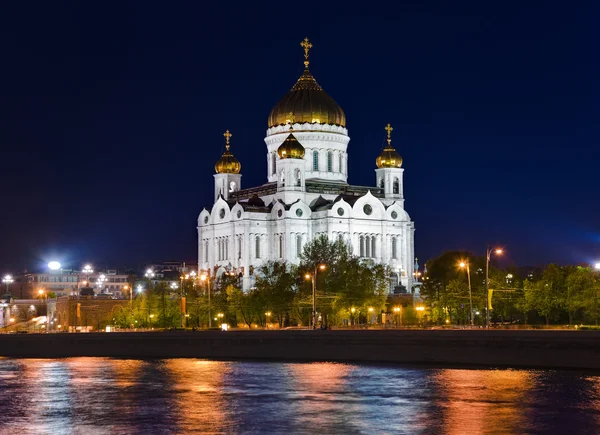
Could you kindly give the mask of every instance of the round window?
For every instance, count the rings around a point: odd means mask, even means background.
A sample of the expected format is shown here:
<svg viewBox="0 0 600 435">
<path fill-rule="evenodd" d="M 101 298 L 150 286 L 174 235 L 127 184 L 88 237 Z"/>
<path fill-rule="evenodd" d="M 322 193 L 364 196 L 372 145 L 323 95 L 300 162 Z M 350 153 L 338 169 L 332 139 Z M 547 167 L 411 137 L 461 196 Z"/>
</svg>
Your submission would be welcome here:
<svg viewBox="0 0 600 435">
<path fill-rule="evenodd" d="M 225 210 L 226 209 L 222 208 L 219 213 L 221 219 L 223 219 L 225 216 Z"/>
<path fill-rule="evenodd" d="M 296 215 L 299 217 L 302 217 L 303 213 L 302 209 L 298 208 L 296 211 Z"/>
<path fill-rule="evenodd" d="M 238 210 L 237 215 L 238 220 L 240 217 L 241 219 L 242 214 L 241 210 Z"/>
<path fill-rule="evenodd" d="M 372 213 L 372 208 L 369 204 L 365 204 L 363 208 L 364 213 L 367 215 L 371 215 Z"/>
<path fill-rule="evenodd" d="M 392 211 L 391 215 L 392 219 L 397 219 L 398 216 L 396 211 Z"/>
<path fill-rule="evenodd" d="M 339 216 L 343 216 L 344 214 L 344 209 L 340 207 L 340 208 L 337 209 L 337 212 Z"/>
<path fill-rule="evenodd" d="M 282 209 L 279 209 L 277 215 L 278 213 L 278 217 L 282 217 L 283 213 Z"/>
<path fill-rule="evenodd" d="M 208 216 L 205 216 L 204 220 L 204 224 L 207 224 L 209 220 Z"/>
</svg>

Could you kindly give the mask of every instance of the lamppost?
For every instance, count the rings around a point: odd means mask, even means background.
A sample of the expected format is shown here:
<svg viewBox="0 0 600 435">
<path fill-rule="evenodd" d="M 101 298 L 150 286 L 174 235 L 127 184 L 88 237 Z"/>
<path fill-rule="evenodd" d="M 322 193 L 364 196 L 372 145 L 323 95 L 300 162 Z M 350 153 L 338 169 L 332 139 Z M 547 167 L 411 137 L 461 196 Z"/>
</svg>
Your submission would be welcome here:
<svg viewBox="0 0 600 435">
<path fill-rule="evenodd" d="M 312 329 L 315 330 L 316 328 L 316 279 L 318 270 L 324 271 L 326 268 L 326 264 L 316 264 L 312 276 L 309 274 L 304 275 L 306 280 L 312 280 L 312 323 L 313 321 Z"/>
<path fill-rule="evenodd" d="M 166 319 L 165 304 L 166 306 L 165 299 L 165 295 L 163 290 L 163 327 L 166 331 Z M 178 286 L 177 286 L 176 282 L 172 282 L 170 286 L 170 287 L 173 291 L 177 290 Z"/>
<path fill-rule="evenodd" d="M 190 274 L 188 274 L 180 276 L 181 285 L 180 288 L 180 327 L 183 329 L 184 325 L 183 321 L 186 309 L 185 310 L 184 301 L 184 280 L 186 280 L 190 278 Z"/>
<path fill-rule="evenodd" d="M 369 315 L 369 324 L 372 324 L 373 322 L 373 315 L 374 309 L 373 307 L 369 307 L 368 309 Z"/>
<path fill-rule="evenodd" d="M 6 286 L 6 293 L 8 296 L 9 292 L 9 285 L 14 282 L 14 280 L 10 274 L 8 274 L 3 277 L 2 281 Z"/>
<path fill-rule="evenodd" d="M 354 315 L 356 311 L 356 308 L 355 307 L 351 307 L 350 312 L 351 310 L 351 326 L 354 327 Z"/>
<path fill-rule="evenodd" d="M 84 285 L 88 285 L 87 284 L 89 281 L 89 276 L 94 272 L 92 267 L 88 264 L 87 264 L 83 267 L 82 272 L 86 277 L 86 280 L 84 281 Z"/>
<path fill-rule="evenodd" d="M 396 326 L 398 329 L 401 325 L 401 313 L 402 307 L 400 306 L 398 306 L 393 308 L 393 311 L 396 315 L 397 316 L 396 321 Z"/>
<path fill-rule="evenodd" d="M 270 322 L 270 318 L 272 313 L 269 311 L 267 312 L 265 312 L 266 320 L 266 328 L 268 329 L 269 324 Z"/>
<path fill-rule="evenodd" d="M 422 313 L 424 312 L 425 308 L 425 307 L 421 305 L 416 307 L 415 308 L 416 312 L 417 310 L 417 315 L 419 323 L 420 325 L 422 321 Z"/>
<path fill-rule="evenodd" d="M 104 292 L 102 287 L 105 281 L 107 280 L 105 275 L 103 274 L 99 275 L 99 276 L 97 280 L 97 283 L 100 289 L 100 293 Z"/>
<path fill-rule="evenodd" d="M 199 276 L 201 281 L 206 281 L 207 285 L 208 293 L 208 319 L 209 323 L 208 325 L 210 329 L 212 325 L 211 316 L 211 296 L 210 279 L 209 274 L 205 273 Z"/>
<path fill-rule="evenodd" d="M 470 271 L 469 262 L 468 260 L 466 261 L 462 261 L 458 264 L 460 268 L 464 268 L 466 267 L 468 279 L 469 298 L 470 316 L 470 323 L 473 328 L 474 324 L 473 314 L 472 299 L 472 291 L 471 286 Z"/>
<path fill-rule="evenodd" d="M 490 323 L 490 311 L 491 309 L 489 289 L 489 265 L 492 252 L 498 255 L 501 255 L 503 251 L 499 248 L 490 248 L 489 245 L 486 245 L 486 269 L 485 273 L 486 297 L 486 328 L 489 329 Z"/>
</svg>

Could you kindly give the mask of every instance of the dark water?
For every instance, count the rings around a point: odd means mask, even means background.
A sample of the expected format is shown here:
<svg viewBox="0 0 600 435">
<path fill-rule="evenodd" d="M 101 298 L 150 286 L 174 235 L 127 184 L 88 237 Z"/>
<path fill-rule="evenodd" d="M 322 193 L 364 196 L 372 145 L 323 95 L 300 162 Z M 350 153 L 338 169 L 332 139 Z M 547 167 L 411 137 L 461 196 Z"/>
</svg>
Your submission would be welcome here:
<svg viewBox="0 0 600 435">
<path fill-rule="evenodd" d="M 115 434 L 210 433 L 319 433 L 496 434 L 523 433 L 600 434 L 600 376 L 596 373 L 520 370 L 415 369 L 399 367 L 325 363 L 220 362 L 190 359 L 155 360 L 121 360 L 98 358 L 74 358 L 57 360 L 0 359 L 0 434 Z"/>
</svg>

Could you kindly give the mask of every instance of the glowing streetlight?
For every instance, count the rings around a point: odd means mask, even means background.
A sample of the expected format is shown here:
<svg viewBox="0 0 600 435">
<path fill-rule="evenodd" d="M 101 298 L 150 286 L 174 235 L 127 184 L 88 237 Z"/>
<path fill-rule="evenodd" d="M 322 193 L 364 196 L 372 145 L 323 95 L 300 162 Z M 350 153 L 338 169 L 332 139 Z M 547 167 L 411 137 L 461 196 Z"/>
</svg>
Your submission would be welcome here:
<svg viewBox="0 0 600 435">
<path fill-rule="evenodd" d="M 61 266 L 60 262 L 56 261 L 52 261 L 48 263 L 47 267 L 51 270 L 58 270 L 62 267 Z"/>
<path fill-rule="evenodd" d="M 144 289 L 143 288 L 141 285 L 139 285 L 136 287 L 136 291 L 139 293 L 142 293 Z"/>
<path fill-rule="evenodd" d="M 312 315 L 313 325 L 312 330 L 316 329 L 316 320 L 317 322 L 316 313 L 316 279 L 318 270 L 324 271 L 326 268 L 326 264 L 316 264 L 312 276 L 309 273 L 305 274 L 305 280 L 312 280 L 312 300 L 313 310 Z"/>
<path fill-rule="evenodd" d="M 489 290 L 489 264 L 492 252 L 500 256 L 503 252 L 503 250 L 499 248 L 490 248 L 488 244 L 486 247 L 486 273 L 485 277 L 486 293 L 486 300 L 487 298 L 486 307 L 486 328 L 490 329 L 489 328 L 490 320 L 491 300 Z"/>
<path fill-rule="evenodd" d="M 14 280 L 10 274 L 8 274 L 3 277 L 2 281 L 6 286 L 6 293 L 9 294 L 9 285 L 14 282 Z"/>
<path fill-rule="evenodd" d="M 397 327 L 399 327 L 401 325 L 402 321 L 401 314 L 402 308 L 401 306 L 397 306 L 393 308 L 393 311 L 397 317 Z"/>
<path fill-rule="evenodd" d="M 472 303 L 472 297 L 471 284 L 470 273 L 469 262 L 467 261 L 462 261 L 458 264 L 460 268 L 466 268 L 468 280 L 469 296 L 470 316 L 469 315 L 470 319 L 471 326 L 474 326 L 473 312 Z"/>
<path fill-rule="evenodd" d="M 600 270 L 600 262 L 596 262 L 598 263 L 595 263 L 594 267 L 596 270 Z"/>
</svg>

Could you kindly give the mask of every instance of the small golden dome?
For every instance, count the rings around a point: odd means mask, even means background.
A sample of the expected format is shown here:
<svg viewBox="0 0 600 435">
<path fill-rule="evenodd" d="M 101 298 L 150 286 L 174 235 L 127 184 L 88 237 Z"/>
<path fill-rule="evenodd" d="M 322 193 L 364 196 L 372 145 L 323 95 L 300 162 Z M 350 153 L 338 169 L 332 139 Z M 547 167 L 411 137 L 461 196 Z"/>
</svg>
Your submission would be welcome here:
<svg viewBox="0 0 600 435">
<path fill-rule="evenodd" d="M 402 165 L 402 158 L 397 152 L 391 145 L 391 132 L 393 129 L 389 123 L 388 123 L 385 129 L 388 135 L 387 142 L 387 146 L 383 149 L 381 153 L 376 160 L 376 164 L 378 168 L 394 168 L 392 167 L 400 168 Z"/>
<path fill-rule="evenodd" d="M 292 133 L 290 133 L 283 143 L 278 147 L 277 152 L 280 158 L 283 159 L 287 158 L 300 159 L 304 158 L 305 152 L 305 148 L 300 144 Z"/>
<path fill-rule="evenodd" d="M 269 128 L 290 123 L 288 113 L 293 113 L 297 123 L 333 124 L 345 127 L 346 123 L 345 115 L 341 107 L 324 91 L 311 74 L 308 68 L 308 51 L 312 46 L 306 37 L 301 44 L 305 52 L 305 68 L 303 73 L 288 93 L 274 106 L 269 115 L 268 124 Z"/>
<path fill-rule="evenodd" d="M 224 134 L 226 140 L 225 151 L 215 165 L 215 169 L 216 173 L 229 173 L 236 174 L 240 173 L 241 169 L 241 164 L 233 155 L 229 150 L 230 146 L 229 141 L 232 136 L 228 129 Z"/>
</svg>

